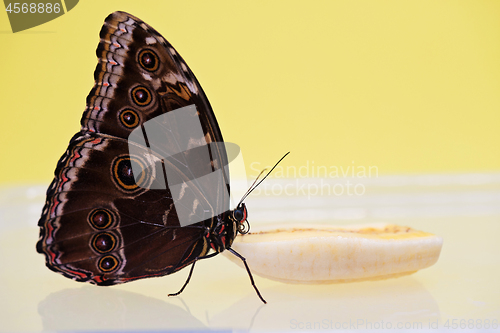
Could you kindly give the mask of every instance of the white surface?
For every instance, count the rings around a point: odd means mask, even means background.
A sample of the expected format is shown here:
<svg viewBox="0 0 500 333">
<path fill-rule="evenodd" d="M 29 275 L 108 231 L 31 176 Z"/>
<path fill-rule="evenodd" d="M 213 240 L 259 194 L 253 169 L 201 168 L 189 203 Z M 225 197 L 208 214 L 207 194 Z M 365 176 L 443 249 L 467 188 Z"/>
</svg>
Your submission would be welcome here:
<svg viewBox="0 0 500 333">
<path fill-rule="evenodd" d="M 191 282 L 181 296 L 170 298 L 166 294 L 178 291 L 188 275 L 187 269 L 163 278 L 148 279 L 112 287 L 98 287 L 74 282 L 48 270 L 44 264 L 44 258 L 34 250 L 38 235 L 37 223 L 43 203 L 46 186 L 0 187 L 0 332 L 79 331 L 216 330 L 288 331 L 331 330 L 339 327 L 359 331 L 371 328 L 378 331 L 412 327 L 430 331 L 450 331 L 453 324 L 477 331 L 484 330 L 486 319 L 490 324 L 500 319 L 500 174 L 474 175 L 387 177 L 365 180 L 366 192 L 360 196 L 339 196 L 309 192 L 301 191 L 302 184 L 323 184 L 318 180 L 301 178 L 297 181 L 266 180 L 269 189 L 291 184 L 288 188 L 294 195 L 251 196 L 246 200 L 251 224 L 272 223 L 308 223 L 355 224 L 377 222 L 386 222 L 404 225 L 443 236 L 444 242 L 441 257 L 435 265 L 410 276 L 381 281 L 326 285 L 291 285 L 255 277 L 256 283 L 268 304 L 264 306 L 255 294 L 245 271 L 222 256 L 198 262 Z"/>
</svg>

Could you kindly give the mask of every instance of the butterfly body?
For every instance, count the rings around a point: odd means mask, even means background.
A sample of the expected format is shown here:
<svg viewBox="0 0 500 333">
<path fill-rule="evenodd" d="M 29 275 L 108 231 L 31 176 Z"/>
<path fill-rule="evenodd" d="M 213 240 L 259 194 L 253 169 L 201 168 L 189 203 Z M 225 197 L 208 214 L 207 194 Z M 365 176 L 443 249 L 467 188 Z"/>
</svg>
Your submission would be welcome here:
<svg viewBox="0 0 500 333">
<path fill-rule="evenodd" d="M 72 280 L 100 285 L 112 285 L 145 278 L 171 274 L 197 261 L 229 249 L 238 232 L 243 232 L 247 214 L 245 205 L 240 203 L 234 211 L 229 209 L 229 181 L 227 172 L 221 172 L 217 183 L 194 179 L 192 175 L 203 175 L 224 169 L 228 162 L 224 145 L 209 145 L 223 142 L 222 135 L 208 100 L 194 75 L 175 49 L 156 31 L 138 18 L 123 12 L 115 12 L 107 17 L 100 33 L 100 42 L 97 48 L 98 64 L 94 73 L 95 83 L 87 98 L 87 104 L 81 120 L 81 130 L 73 136 L 66 151 L 57 164 L 54 179 L 48 189 L 45 205 L 39 222 L 40 236 L 36 250 L 46 256 L 46 266 Z M 175 110 L 187 110 L 191 107 L 203 133 L 186 128 L 177 129 L 175 117 L 171 117 L 168 124 L 159 123 L 172 138 L 157 144 L 145 135 L 146 123 Z M 194 199 L 184 208 L 191 214 L 203 216 L 194 223 L 181 226 L 178 199 L 188 192 Z M 183 185 L 181 193 L 175 193 L 170 186 L 156 186 L 161 176 L 179 179 Z M 190 163 L 181 163 L 163 158 L 177 153 L 179 144 L 187 136 L 187 151 L 181 157 Z M 129 137 L 135 129 L 144 132 L 145 145 L 130 143 Z M 193 151 L 209 146 L 210 158 L 200 159 Z M 140 176 L 134 175 L 134 165 L 146 166 Z"/>
</svg>

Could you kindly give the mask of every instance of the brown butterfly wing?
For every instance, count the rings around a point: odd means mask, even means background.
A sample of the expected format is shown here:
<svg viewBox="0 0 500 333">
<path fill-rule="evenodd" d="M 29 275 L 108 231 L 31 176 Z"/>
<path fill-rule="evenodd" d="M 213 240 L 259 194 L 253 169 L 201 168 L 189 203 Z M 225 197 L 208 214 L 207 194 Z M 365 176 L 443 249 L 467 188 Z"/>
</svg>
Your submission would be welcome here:
<svg viewBox="0 0 500 333">
<path fill-rule="evenodd" d="M 152 158 L 161 161 L 162 156 L 153 154 L 145 147 L 141 147 L 131 155 L 128 147 L 127 138 L 131 132 L 149 120 L 178 108 L 195 104 L 206 143 L 223 141 L 211 107 L 196 79 L 181 57 L 163 37 L 142 21 L 126 13 L 116 11 L 106 19 L 100 34 L 101 38 L 97 51 L 99 62 L 95 71 L 95 85 L 87 98 L 87 105 L 81 121 L 82 129 L 72 139 L 67 150 L 58 163 L 54 179 L 47 192 L 47 199 L 39 224 L 41 229 L 37 250 L 45 255 L 48 267 L 72 279 L 106 285 L 125 282 L 140 278 L 170 274 L 190 264 L 195 258 L 208 252 L 205 230 L 213 225 L 212 219 L 181 228 L 170 189 L 151 185 L 160 178 L 160 170 L 154 165 L 148 168 L 142 184 L 138 184 L 133 177 L 130 166 L 134 163 L 145 163 Z M 225 212 L 229 207 L 226 197 L 220 195 L 227 185 L 223 182 L 217 186 L 202 183 L 188 188 L 201 200 L 210 195 L 220 197 L 219 203 Z M 206 163 L 222 166 L 227 164 L 227 157 L 221 145 Z M 166 142 L 158 149 L 167 154 L 175 150 L 172 142 Z M 177 170 L 180 178 L 185 176 Z"/>
</svg>

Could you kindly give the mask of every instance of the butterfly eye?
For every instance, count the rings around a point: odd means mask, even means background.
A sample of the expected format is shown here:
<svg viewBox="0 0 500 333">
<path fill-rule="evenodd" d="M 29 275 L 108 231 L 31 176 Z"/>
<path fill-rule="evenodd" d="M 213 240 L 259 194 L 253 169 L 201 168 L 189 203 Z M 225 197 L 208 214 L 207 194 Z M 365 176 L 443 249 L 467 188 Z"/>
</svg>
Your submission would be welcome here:
<svg viewBox="0 0 500 333">
<path fill-rule="evenodd" d="M 149 50 L 144 50 L 139 53 L 138 59 L 139 57 L 139 62 L 142 68 L 148 71 L 152 72 L 157 70 L 159 66 L 159 62 L 158 57 L 153 51 Z"/>
<path fill-rule="evenodd" d="M 142 86 L 138 86 L 133 89 L 131 93 L 132 99 L 137 105 L 142 106 L 146 106 L 150 104 L 152 99 L 151 94 L 148 89 Z"/>
<path fill-rule="evenodd" d="M 122 111 L 119 116 L 121 124 L 128 128 L 133 128 L 137 127 L 140 121 L 140 119 L 138 115 L 135 111 L 129 109 L 125 109 L 127 110 Z"/>
<path fill-rule="evenodd" d="M 243 212 L 240 210 L 236 210 L 233 212 L 233 216 L 237 221 L 241 221 L 243 217 Z"/>
<path fill-rule="evenodd" d="M 241 223 L 246 220 L 247 216 L 246 206 L 243 202 L 241 205 L 236 208 L 233 212 L 233 217 L 236 221 Z"/>
<path fill-rule="evenodd" d="M 110 272 L 116 269 L 118 265 L 118 259 L 111 255 L 109 255 L 101 258 L 98 263 L 98 268 L 102 271 L 106 272 Z"/>
</svg>

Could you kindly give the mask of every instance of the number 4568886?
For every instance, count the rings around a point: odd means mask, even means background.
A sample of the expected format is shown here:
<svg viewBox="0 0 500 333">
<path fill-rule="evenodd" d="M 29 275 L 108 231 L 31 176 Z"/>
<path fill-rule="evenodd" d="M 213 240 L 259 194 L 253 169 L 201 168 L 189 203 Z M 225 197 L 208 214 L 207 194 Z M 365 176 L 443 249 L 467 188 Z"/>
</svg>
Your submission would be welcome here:
<svg viewBox="0 0 500 333">
<path fill-rule="evenodd" d="M 60 13 L 61 9 L 60 3 L 54 3 L 56 4 L 48 3 L 9 3 L 5 10 L 9 13 L 23 13 L 25 14 L 30 13 L 34 14 L 35 13 Z"/>
</svg>

